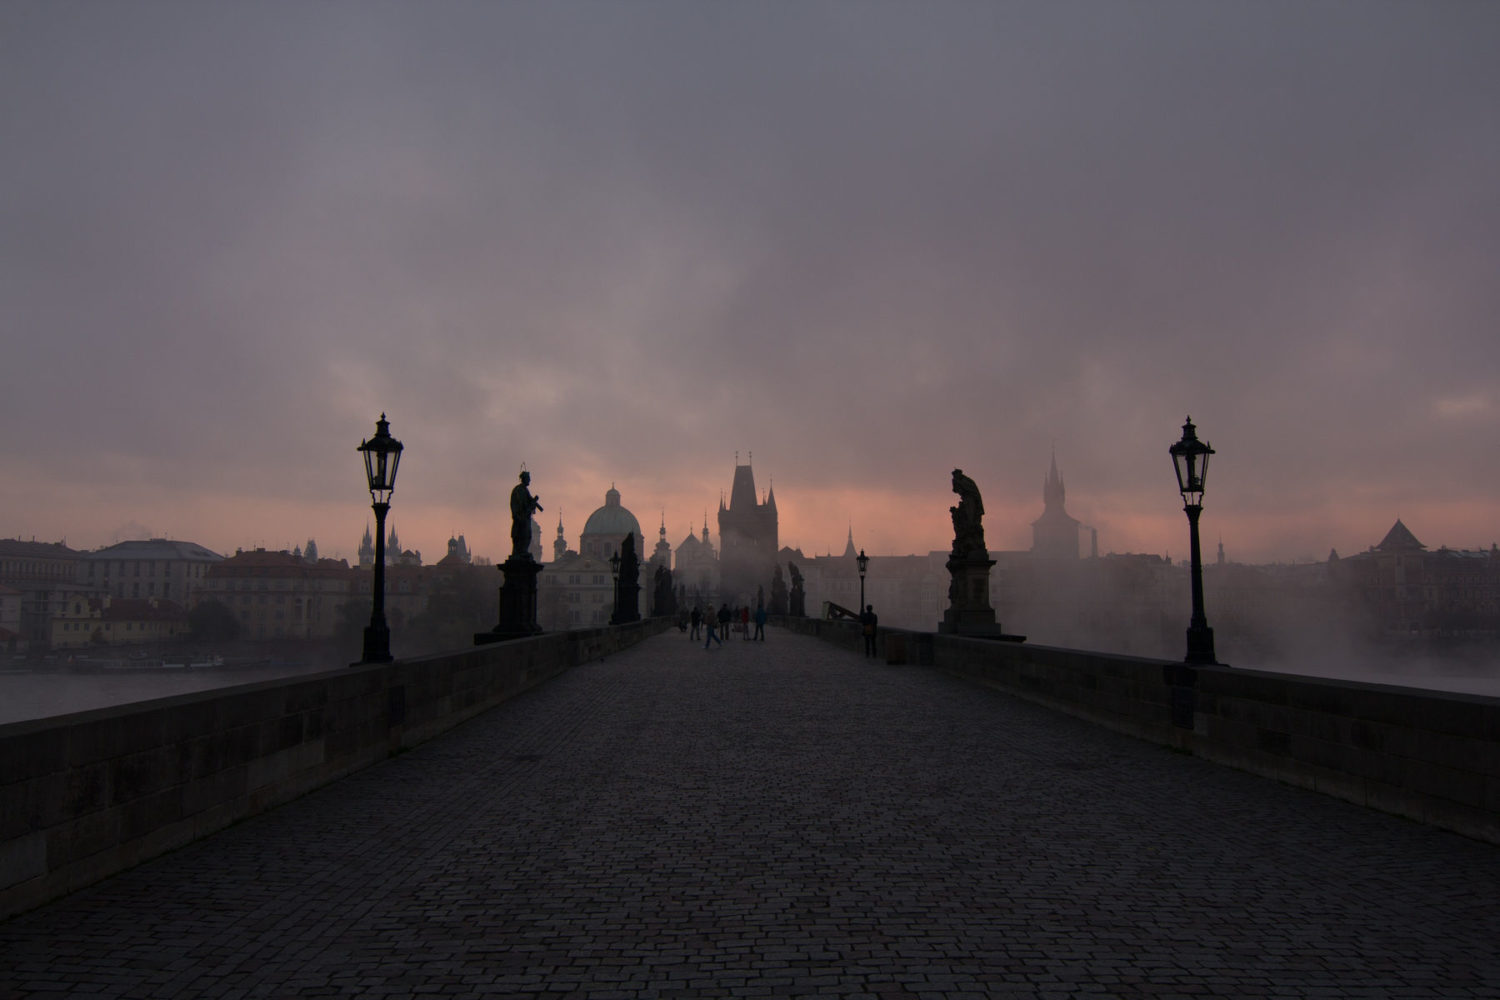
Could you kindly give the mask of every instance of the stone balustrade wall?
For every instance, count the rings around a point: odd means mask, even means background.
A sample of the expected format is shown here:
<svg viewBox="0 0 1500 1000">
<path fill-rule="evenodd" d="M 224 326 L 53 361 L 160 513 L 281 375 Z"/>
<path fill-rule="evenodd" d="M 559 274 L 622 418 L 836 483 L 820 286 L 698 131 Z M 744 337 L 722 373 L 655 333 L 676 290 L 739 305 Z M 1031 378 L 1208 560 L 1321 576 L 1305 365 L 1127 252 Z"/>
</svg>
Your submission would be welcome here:
<svg viewBox="0 0 1500 1000">
<path fill-rule="evenodd" d="M 884 661 L 929 667 L 970 679 L 1130 735 L 1176 748 L 1204 758 L 1500 845 L 1500 698 L 1292 675 L 1222 666 L 1190 667 L 1182 663 L 989 640 L 881 628 L 880 649 Z M 863 648 L 858 623 L 784 618 L 775 623 L 857 651 Z"/>
<path fill-rule="evenodd" d="M 627 647 L 670 625 L 658 619 L 623 627 L 563 632 L 386 664 L 358 666 L 314 675 L 269 681 L 0 726 L 0 918 L 38 905 L 270 808 L 425 741 L 574 666 Z"/>
</svg>

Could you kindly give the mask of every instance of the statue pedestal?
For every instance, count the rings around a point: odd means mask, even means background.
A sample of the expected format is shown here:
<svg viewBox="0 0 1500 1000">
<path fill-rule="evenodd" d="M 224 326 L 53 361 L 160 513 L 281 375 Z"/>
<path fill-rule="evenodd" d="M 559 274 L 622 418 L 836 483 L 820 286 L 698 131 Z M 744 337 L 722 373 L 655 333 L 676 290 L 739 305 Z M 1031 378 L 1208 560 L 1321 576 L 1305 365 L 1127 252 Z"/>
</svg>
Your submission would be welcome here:
<svg viewBox="0 0 1500 1000">
<path fill-rule="evenodd" d="M 544 566 L 528 557 L 511 556 L 498 568 L 505 576 L 499 591 L 499 621 L 493 631 L 474 634 L 475 645 L 480 645 L 541 634 L 542 630 L 537 623 L 537 577 Z"/>
<path fill-rule="evenodd" d="M 989 586 L 990 572 L 996 561 L 987 558 L 969 557 L 950 557 L 946 564 L 950 574 L 949 606 L 938 629 L 939 633 L 1020 641 L 1025 637 L 1009 635 L 1003 632 L 990 602 Z"/>
</svg>

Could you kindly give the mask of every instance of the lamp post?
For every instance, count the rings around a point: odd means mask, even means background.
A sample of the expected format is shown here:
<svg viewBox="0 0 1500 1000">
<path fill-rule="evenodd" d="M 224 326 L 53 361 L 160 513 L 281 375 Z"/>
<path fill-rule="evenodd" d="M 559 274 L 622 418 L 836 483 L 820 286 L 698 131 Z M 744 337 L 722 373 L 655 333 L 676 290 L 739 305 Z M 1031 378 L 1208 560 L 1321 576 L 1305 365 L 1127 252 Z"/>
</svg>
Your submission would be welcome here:
<svg viewBox="0 0 1500 1000">
<path fill-rule="evenodd" d="M 1186 635 L 1188 647 L 1184 662 L 1196 664 L 1214 664 L 1215 660 L 1212 628 L 1208 628 L 1204 611 L 1199 524 L 1209 456 L 1215 453 L 1211 447 L 1197 438 L 1190 416 L 1183 427 L 1183 438 L 1169 448 L 1190 526 L 1190 564 L 1192 599 L 1192 615 Z"/>
<path fill-rule="evenodd" d="M 617 550 L 609 560 L 612 569 L 613 587 L 613 602 L 609 624 L 613 625 L 619 624 L 620 574 L 621 556 Z"/>
<path fill-rule="evenodd" d="M 376 521 L 374 574 L 371 621 L 364 633 L 364 649 L 361 663 L 383 663 L 391 661 L 389 632 L 384 613 L 384 525 L 403 445 L 389 434 L 389 424 L 382 412 L 375 435 L 362 443 L 357 450 L 363 453 L 367 479 Z"/>
<path fill-rule="evenodd" d="M 865 581 L 868 564 L 868 558 L 862 548 L 856 558 L 860 583 L 860 600 L 858 609 L 861 614 L 865 611 Z"/>
</svg>

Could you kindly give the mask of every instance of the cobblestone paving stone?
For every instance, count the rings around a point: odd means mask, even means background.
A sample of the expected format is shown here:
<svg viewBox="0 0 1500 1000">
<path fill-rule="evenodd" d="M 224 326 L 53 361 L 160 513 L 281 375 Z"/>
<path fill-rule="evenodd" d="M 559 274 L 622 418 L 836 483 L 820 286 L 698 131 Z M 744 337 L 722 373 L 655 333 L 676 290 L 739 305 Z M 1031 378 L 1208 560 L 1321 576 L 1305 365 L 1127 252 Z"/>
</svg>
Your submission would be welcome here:
<svg viewBox="0 0 1500 1000">
<path fill-rule="evenodd" d="M 571 672 L 421 748 L 56 903 L 0 924 L 0 997 L 173 998 L 407 996 L 647 998 L 829 996 L 886 1000 L 1030 997 L 1500 998 L 1500 849 L 1176 754 L 930 671 L 881 664 L 774 628 L 765 644 L 729 640 L 709 652 L 674 632 Z"/>
</svg>

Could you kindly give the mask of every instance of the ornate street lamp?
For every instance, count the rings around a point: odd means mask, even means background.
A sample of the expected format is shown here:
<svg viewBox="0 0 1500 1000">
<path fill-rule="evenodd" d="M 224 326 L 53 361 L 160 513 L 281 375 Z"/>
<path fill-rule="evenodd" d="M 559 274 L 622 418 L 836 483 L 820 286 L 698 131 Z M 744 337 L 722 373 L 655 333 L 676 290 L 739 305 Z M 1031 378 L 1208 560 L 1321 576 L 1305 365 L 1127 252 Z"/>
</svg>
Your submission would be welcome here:
<svg viewBox="0 0 1500 1000">
<path fill-rule="evenodd" d="M 374 574 L 371 621 L 364 633 L 364 651 L 361 663 L 382 663 L 391 661 L 389 632 L 384 613 L 385 516 L 388 511 L 403 445 L 389 434 L 389 423 L 382 412 L 375 435 L 361 444 L 357 450 L 363 453 L 368 486 L 376 519 Z"/>
<path fill-rule="evenodd" d="M 617 550 L 609 560 L 612 569 L 613 587 L 613 604 L 609 624 L 619 624 L 620 574 L 621 556 Z"/>
<path fill-rule="evenodd" d="M 1192 615 L 1187 632 L 1187 651 L 1185 662 L 1197 664 L 1214 664 L 1215 660 L 1212 629 L 1207 626 L 1204 612 L 1199 524 L 1209 456 L 1215 453 L 1209 445 L 1198 440 L 1190 416 L 1183 427 L 1183 438 L 1169 448 L 1190 526 L 1190 565 L 1192 596 Z"/>
<path fill-rule="evenodd" d="M 860 600 L 858 608 L 860 613 L 863 614 L 865 607 L 865 580 L 869 560 L 862 548 L 856 558 L 860 582 Z"/>
</svg>

